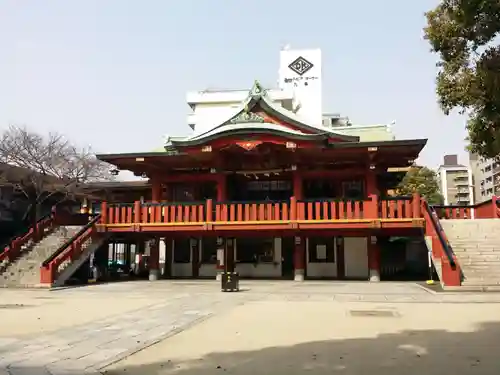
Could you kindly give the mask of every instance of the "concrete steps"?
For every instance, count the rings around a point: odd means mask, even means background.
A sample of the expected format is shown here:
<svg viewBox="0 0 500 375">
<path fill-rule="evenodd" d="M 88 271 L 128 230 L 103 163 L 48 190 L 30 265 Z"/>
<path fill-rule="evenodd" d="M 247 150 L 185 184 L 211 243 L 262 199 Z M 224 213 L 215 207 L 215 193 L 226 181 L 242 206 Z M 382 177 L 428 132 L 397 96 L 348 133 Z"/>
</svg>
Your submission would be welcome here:
<svg viewBox="0 0 500 375">
<path fill-rule="evenodd" d="M 500 220 L 496 219 L 479 219 L 475 220 L 440 220 L 441 224 L 461 267 L 464 277 L 462 284 L 463 287 L 481 290 L 495 290 L 500 288 Z"/>
<path fill-rule="evenodd" d="M 41 263 L 56 251 L 62 245 L 82 228 L 81 226 L 66 226 L 64 227 L 59 227 L 49 234 L 39 242 L 26 247 L 23 250 L 20 257 L 13 262 L 4 265 L 4 269 L 0 268 L 0 287 L 32 287 L 37 286 L 40 282 L 40 269 Z"/>
</svg>

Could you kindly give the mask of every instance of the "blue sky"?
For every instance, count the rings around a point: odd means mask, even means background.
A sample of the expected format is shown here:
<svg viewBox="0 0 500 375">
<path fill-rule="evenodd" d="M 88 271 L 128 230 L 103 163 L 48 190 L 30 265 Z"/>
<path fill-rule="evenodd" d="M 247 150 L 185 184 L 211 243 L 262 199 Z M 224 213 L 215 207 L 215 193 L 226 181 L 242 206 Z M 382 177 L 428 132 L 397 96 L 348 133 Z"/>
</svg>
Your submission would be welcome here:
<svg viewBox="0 0 500 375">
<path fill-rule="evenodd" d="M 442 114 L 436 102 L 435 89 L 436 57 L 423 39 L 424 12 L 437 4 L 437 0 L 401 1 L 271 0 L 181 0 L 0 0 L 0 130 L 12 123 L 25 125 L 40 132 L 57 131 L 65 134 L 77 144 L 90 145 L 98 152 L 123 152 L 148 151 L 161 145 L 163 135 L 187 135 L 186 114 L 190 111 L 185 101 L 186 91 L 210 87 L 233 88 L 250 88 L 254 79 L 273 87 L 277 79 L 279 49 L 288 42 L 294 48 L 321 48 L 323 53 L 324 110 L 349 116 L 354 123 L 366 124 L 398 122 L 394 129 L 398 138 L 430 138 L 421 158 L 422 163 L 436 168 L 445 153 L 459 153 L 465 162 L 464 118 L 456 115 L 447 117 Z"/>
</svg>

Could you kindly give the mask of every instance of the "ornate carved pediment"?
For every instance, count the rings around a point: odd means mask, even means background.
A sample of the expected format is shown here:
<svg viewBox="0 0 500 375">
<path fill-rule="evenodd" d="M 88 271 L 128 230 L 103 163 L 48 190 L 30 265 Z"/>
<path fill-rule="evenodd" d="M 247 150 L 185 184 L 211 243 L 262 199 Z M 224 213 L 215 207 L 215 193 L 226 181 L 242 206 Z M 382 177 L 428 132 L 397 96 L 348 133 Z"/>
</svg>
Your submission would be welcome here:
<svg viewBox="0 0 500 375">
<path fill-rule="evenodd" d="M 229 124 L 233 124 L 252 123 L 264 123 L 265 119 L 261 116 L 255 113 L 246 111 L 243 111 L 240 113 L 235 117 L 229 121 Z"/>
<path fill-rule="evenodd" d="M 245 107 L 242 112 L 241 112 L 236 116 L 232 119 L 227 122 L 227 124 L 257 123 L 265 123 L 265 118 L 251 111 L 253 109 L 248 107 L 248 102 Z M 249 98 L 253 99 L 253 105 L 250 106 L 253 107 L 258 99 L 266 95 L 266 91 L 257 80 L 253 86 L 249 93 Z"/>
</svg>

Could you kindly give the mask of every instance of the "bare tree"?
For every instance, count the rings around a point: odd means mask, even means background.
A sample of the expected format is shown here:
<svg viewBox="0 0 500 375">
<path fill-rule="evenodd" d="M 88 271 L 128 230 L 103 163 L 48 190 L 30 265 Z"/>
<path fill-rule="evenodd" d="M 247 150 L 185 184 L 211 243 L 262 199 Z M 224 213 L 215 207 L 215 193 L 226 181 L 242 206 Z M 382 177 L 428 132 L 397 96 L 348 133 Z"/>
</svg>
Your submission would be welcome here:
<svg viewBox="0 0 500 375">
<path fill-rule="evenodd" d="M 12 125 L 0 137 L 0 185 L 11 186 L 25 197 L 29 203 L 30 209 L 29 215 L 35 223 L 39 218 L 41 205 L 49 198 L 58 193 L 66 197 L 75 194 L 83 183 L 104 180 L 109 180 L 113 178 L 109 172 L 110 166 L 98 160 L 89 148 L 77 148 L 62 135 L 57 133 L 50 133 L 45 137 L 24 127 Z"/>
</svg>

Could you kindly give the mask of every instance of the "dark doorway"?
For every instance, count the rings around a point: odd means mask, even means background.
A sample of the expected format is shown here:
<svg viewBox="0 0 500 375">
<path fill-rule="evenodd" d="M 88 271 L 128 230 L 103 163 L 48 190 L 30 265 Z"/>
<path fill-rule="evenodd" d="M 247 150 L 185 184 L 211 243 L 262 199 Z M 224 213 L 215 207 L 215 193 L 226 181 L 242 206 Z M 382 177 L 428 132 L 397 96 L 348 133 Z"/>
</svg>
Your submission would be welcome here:
<svg viewBox="0 0 500 375">
<path fill-rule="evenodd" d="M 316 199 L 327 198 L 333 198 L 339 196 L 339 192 L 337 190 L 337 186 L 335 181 L 329 180 L 308 180 L 304 182 L 304 196 L 311 199 L 316 198 Z"/>
<path fill-rule="evenodd" d="M 194 278 L 198 278 L 199 274 L 200 263 L 199 248 L 199 239 L 197 238 L 191 238 L 190 241 L 190 245 L 192 253 L 192 277 Z"/>
<path fill-rule="evenodd" d="M 215 183 L 213 182 L 205 182 L 199 185 L 199 200 L 216 199 L 217 197 L 217 187 Z"/>
<path fill-rule="evenodd" d="M 293 262 L 294 252 L 294 237 L 282 237 L 282 249 L 281 247 L 282 254 L 282 265 L 281 263 L 282 271 L 282 277 L 285 279 L 294 279 L 294 266 Z"/>
<path fill-rule="evenodd" d="M 379 236 L 378 241 L 381 251 L 381 279 L 384 281 L 424 281 L 429 278 L 428 255 L 427 247 L 423 238 L 399 237 L 391 237 Z"/>
<path fill-rule="evenodd" d="M 276 178 L 268 177 L 263 178 L 249 177 L 242 175 L 235 175 L 228 176 L 228 195 L 230 200 L 237 201 L 276 201 L 289 200 L 292 195 L 292 186 L 290 178 L 276 176 Z"/>
</svg>

